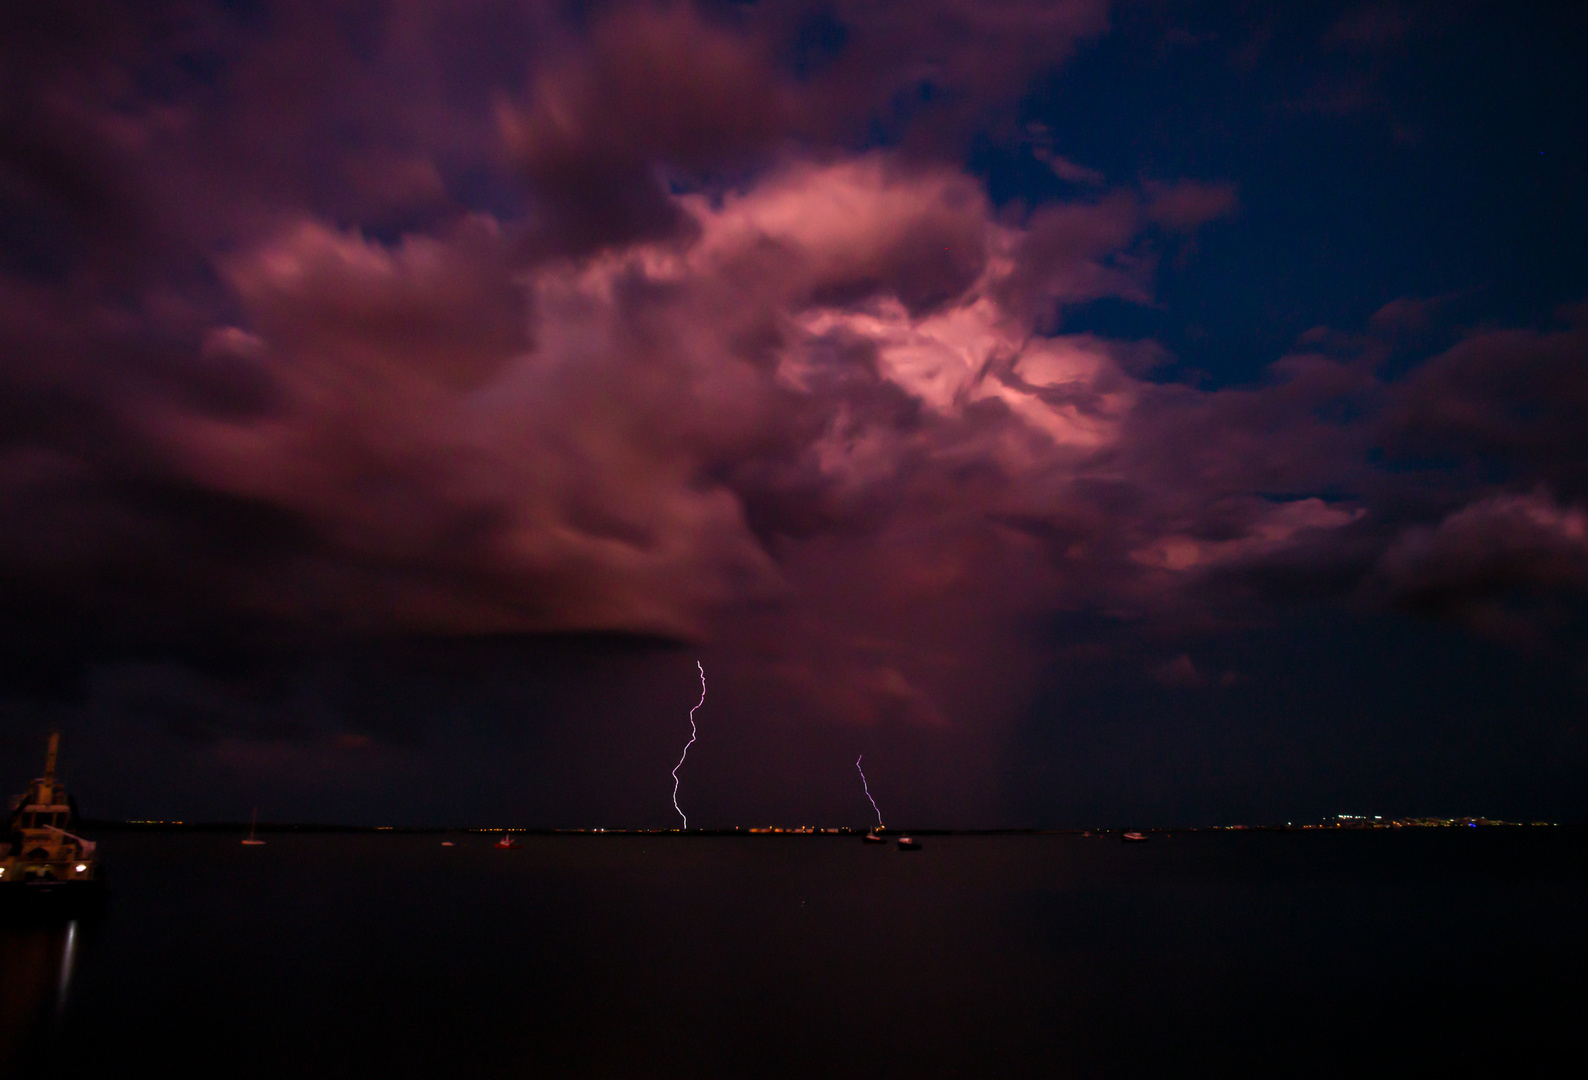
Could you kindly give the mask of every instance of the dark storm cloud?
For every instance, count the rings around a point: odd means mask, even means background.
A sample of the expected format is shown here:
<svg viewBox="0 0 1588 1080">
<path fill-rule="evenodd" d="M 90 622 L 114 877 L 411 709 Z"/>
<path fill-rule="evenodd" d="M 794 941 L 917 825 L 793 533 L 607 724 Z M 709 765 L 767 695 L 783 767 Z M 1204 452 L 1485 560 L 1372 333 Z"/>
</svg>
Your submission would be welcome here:
<svg viewBox="0 0 1588 1080">
<path fill-rule="evenodd" d="M 947 0 L 923 4 L 763 5 L 710 19 L 688 4 L 619 4 L 594 16 L 589 40 L 545 67 L 522 102 L 505 101 L 497 111 L 505 140 L 537 203 L 535 234 L 538 246 L 551 253 L 581 255 L 610 245 L 668 236 L 691 226 L 668 195 L 669 177 L 687 182 L 742 173 L 778 149 L 821 153 L 870 137 L 868 123 L 881 122 L 913 136 L 925 151 L 965 134 L 969 116 L 1018 94 L 1030 77 L 1106 27 L 1107 4 L 1086 0 L 1058 3 L 1006 2 L 967 4 Z M 824 56 L 819 40 L 824 31 L 832 37 Z"/>
<path fill-rule="evenodd" d="M 1413 26 L 1413 18 L 1408 11 L 1394 4 L 1370 4 L 1353 8 L 1339 17 L 1325 35 L 1325 43 L 1332 46 L 1355 50 L 1368 51 L 1386 48 L 1402 40 Z"/>
<path fill-rule="evenodd" d="M 1393 463 L 1417 462 L 1433 480 L 1426 486 L 1427 512 L 1441 513 L 1437 520 L 1411 524 L 1386 553 L 1379 566 L 1381 581 L 1400 602 L 1421 613 L 1457 620 L 1507 638 L 1535 638 L 1564 622 L 1559 604 L 1581 605 L 1587 589 L 1583 509 L 1588 493 L 1588 437 L 1580 420 L 1588 403 L 1588 344 L 1579 307 L 1565 312 L 1567 327 L 1550 331 L 1487 329 L 1468 334 L 1450 349 L 1428 360 L 1391 388 L 1384 416 L 1386 443 Z"/>
<path fill-rule="evenodd" d="M 691 224 L 666 191 L 662 170 L 671 167 L 690 177 L 746 163 L 791 130 L 793 96 L 780 84 L 762 41 L 705 24 L 688 5 L 660 8 L 633 4 L 598 20 L 588 45 L 541 75 L 523 108 L 504 103 L 499 111 L 505 139 L 538 203 L 537 239 L 552 252 L 578 256 L 606 247 L 668 236 Z"/>
<path fill-rule="evenodd" d="M 1570 326 L 1556 330 L 1486 329 L 1466 336 L 1460 343 L 1415 369 L 1396 389 L 1388 421 L 1395 449 L 1407 454 L 1448 457 L 1477 470 L 1502 469 L 1497 479 L 1524 487 L 1532 481 L 1544 481 L 1573 502 L 1588 498 L 1588 441 L 1581 422 L 1588 405 L 1588 312 L 1581 304 L 1565 313 Z"/>
<path fill-rule="evenodd" d="M 1433 526 L 1409 528 L 1383 556 L 1379 568 L 1396 597 L 1409 606 L 1436 616 L 1458 618 L 1478 623 L 1501 614 L 1492 606 L 1523 589 L 1533 594 L 1582 595 L 1588 588 L 1588 515 L 1580 508 L 1566 508 L 1544 495 L 1500 495 L 1474 501 Z"/>
<path fill-rule="evenodd" d="M 1060 610 L 1135 621 L 1165 642 L 1143 677 L 1189 690 L 1214 684 L 1173 637 L 1259 621 L 1296 597 L 1393 605 L 1458 619 L 1512 590 L 1581 591 L 1585 389 L 1581 330 L 1480 330 L 1393 378 L 1383 362 L 1431 317 L 1414 301 L 1384 309 L 1367 331 L 1308 333 L 1256 383 L 1208 390 L 1153 378 L 1170 353 L 1160 342 L 1065 329 L 1069 313 L 1098 300 L 1150 307 L 1164 255 L 1242 212 L 1237 184 L 1170 176 L 1112 188 L 1044 143 L 1045 161 L 1078 184 L 1072 198 L 999 210 L 958 155 L 973 118 L 1009 108 L 1032 78 L 1107 29 L 1106 4 L 943 3 L 599 7 L 571 26 L 548 7 L 399 5 L 363 14 L 283 3 L 239 14 L 179 4 L 150 23 L 47 16 L 4 46 L 18 88 L 0 134 L 5 251 L 0 288 L 0 492 L 6 640 L 103 663 L 89 696 L 106 716 L 165 716 L 177 737 L 235 755 L 324 762 L 411 729 L 401 707 L 380 711 L 288 678 L 349 641 L 592 633 L 711 643 L 732 657 L 721 677 L 774 720 L 977 732 L 1016 712 L 1048 645 L 1028 629 Z M 257 654 L 264 675 L 219 676 L 228 649 Z"/>
</svg>

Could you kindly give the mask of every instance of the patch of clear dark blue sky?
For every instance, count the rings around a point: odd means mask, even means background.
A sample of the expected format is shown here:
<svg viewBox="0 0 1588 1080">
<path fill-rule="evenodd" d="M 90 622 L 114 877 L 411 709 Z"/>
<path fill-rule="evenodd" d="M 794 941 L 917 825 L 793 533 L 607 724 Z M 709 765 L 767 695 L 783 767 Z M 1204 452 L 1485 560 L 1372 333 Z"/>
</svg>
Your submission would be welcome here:
<svg viewBox="0 0 1588 1080">
<path fill-rule="evenodd" d="M 1588 151 L 1579 135 L 1588 125 L 1588 16 L 1569 4 L 1409 8 L 1403 37 L 1371 50 L 1330 44 L 1330 29 L 1348 8 L 1275 6 L 1263 12 L 1126 4 L 1116 15 L 1114 29 L 1035 87 L 1020 105 L 1016 131 L 1034 122 L 1050 129 L 1055 153 L 1106 175 L 1109 186 L 1186 178 L 1238 185 L 1239 212 L 1203 228 L 1189 246 L 1163 241 L 1153 309 L 1106 300 L 1066 314 L 1062 328 L 1164 340 L 1179 358 L 1164 378 L 1195 370 L 1212 386 L 1250 381 L 1311 326 L 1360 330 L 1375 310 L 1398 297 L 1460 298 L 1454 317 L 1473 323 L 1544 324 L 1556 308 L 1588 296 L 1588 201 Z M 1085 197 L 1087 191 L 1056 178 L 1017 136 L 1002 130 L 980 140 L 970 160 L 999 204 Z"/>
</svg>

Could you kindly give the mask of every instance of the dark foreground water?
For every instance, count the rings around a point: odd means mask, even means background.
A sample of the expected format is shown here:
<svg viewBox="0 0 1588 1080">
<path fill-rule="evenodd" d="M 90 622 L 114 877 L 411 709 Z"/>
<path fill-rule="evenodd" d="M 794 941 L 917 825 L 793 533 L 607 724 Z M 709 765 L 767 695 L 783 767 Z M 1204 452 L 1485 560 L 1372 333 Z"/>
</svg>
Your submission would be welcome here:
<svg viewBox="0 0 1588 1080">
<path fill-rule="evenodd" d="M 1140 846 L 1079 836 L 933 837 L 914 855 L 838 837 L 537 837 L 508 852 L 473 834 L 446 849 L 431 835 L 272 835 L 265 847 L 243 848 L 234 834 L 116 834 L 103 838 L 115 892 L 103 917 L 70 925 L 0 926 L 0 1073 L 42 1050 L 62 1076 L 124 1076 L 159 1068 L 165 1076 L 904 1077 L 1149 1074 L 1424 1075 L 1483 1067 L 1515 1075 L 1577 1074 L 1588 1060 L 1581 1034 L 1588 995 L 1588 837 L 1571 829 L 1483 829 L 1356 833 L 1178 833 Z"/>
</svg>

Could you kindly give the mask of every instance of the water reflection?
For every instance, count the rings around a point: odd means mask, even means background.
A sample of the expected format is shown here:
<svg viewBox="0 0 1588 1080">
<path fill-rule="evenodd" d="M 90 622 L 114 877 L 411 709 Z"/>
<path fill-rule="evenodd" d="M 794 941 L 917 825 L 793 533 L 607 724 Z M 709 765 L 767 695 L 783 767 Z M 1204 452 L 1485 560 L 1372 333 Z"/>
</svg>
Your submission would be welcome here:
<svg viewBox="0 0 1588 1080">
<path fill-rule="evenodd" d="M 0 1074 L 6 1074 L 25 1060 L 57 1030 L 67 1007 L 79 937 L 78 920 L 41 922 L 15 922 L 0 924 Z"/>
<path fill-rule="evenodd" d="M 67 1001 L 75 956 L 77 937 L 77 920 L 70 920 L 67 925 L 66 936 L 59 971 L 56 1011 L 56 1019 L 63 1017 Z"/>
</svg>

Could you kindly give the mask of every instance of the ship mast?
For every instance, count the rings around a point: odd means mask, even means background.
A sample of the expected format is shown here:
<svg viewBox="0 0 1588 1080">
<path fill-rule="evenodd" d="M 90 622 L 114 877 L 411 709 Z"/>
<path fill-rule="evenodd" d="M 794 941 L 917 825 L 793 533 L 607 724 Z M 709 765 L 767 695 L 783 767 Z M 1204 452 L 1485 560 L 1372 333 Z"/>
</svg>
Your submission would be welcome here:
<svg viewBox="0 0 1588 1080">
<path fill-rule="evenodd" d="M 47 755 L 44 776 L 45 780 L 53 783 L 55 773 L 60 735 L 59 731 L 52 731 L 49 736 Z"/>
</svg>

